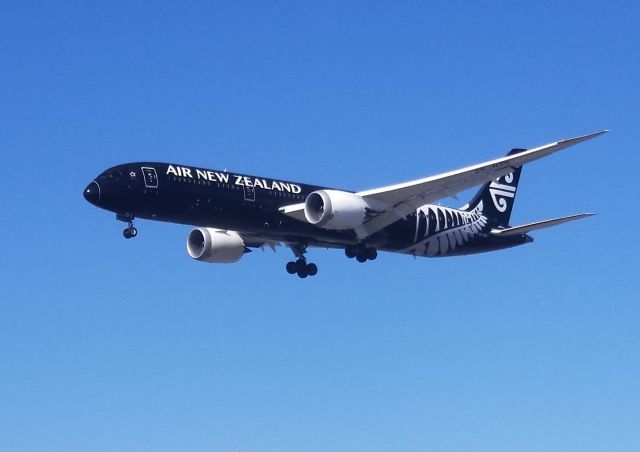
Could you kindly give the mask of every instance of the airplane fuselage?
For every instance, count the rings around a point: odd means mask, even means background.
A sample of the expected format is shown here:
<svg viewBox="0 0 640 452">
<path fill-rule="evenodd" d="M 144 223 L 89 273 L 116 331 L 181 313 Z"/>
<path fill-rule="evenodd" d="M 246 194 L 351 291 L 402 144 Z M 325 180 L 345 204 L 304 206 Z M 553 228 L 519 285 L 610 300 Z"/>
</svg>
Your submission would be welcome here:
<svg viewBox="0 0 640 452">
<path fill-rule="evenodd" d="M 561 150 L 602 135 L 604 131 L 558 141 L 528 149 L 513 148 L 505 156 L 451 171 L 396 184 L 355 192 L 301 183 L 170 163 L 138 162 L 115 166 L 103 172 L 85 188 L 83 195 L 92 204 L 115 213 L 117 219 L 129 223 L 122 233 L 127 240 L 138 235 L 132 220 L 138 218 L 196 226 L 189 233 L 186 243 L 187 252 L 195 260 L 211 263 L 234 263 L 253 248 L 284 245 L 290 248 L 297 260 L 286 263 L 287 272 L 304 278 L 318 274 L 317 264 L 307 262 L 305 254 L 309 247 L 339 248 L 344 250 L 346 256 L 361 262 L 376 259 L 379 250 L 416 256 L 437 257 L 471 254 L 504 249 L 532 242 L 529 232 L 589 217 L 593 213 L 582 213 L 512 226 L 510 220 L 523 165 L 541 159 Z M 465 206 L 458 209 L 437 205 L 433 203 L 480 184 L 480 189 Z"/>
<path fill-rule="evenodd" d="M 284 243 L 311 246 L 344 248 L 361 243 L 354 231 L 325 229 L 286 215 L 279 211 L 282 206 L 303 203 L 310 193 L 327 188 L 320 186 L 176 164 L 153 162 L 138 162 L 116 166 L 103 172 L 85 189 L 85 198 L 93 204 L 117 214 L 120 219 L 138 218 L 197 226 L 236 231 L 246 237 L 247 245 L 252 246 L 251 237 L 256 237 L 255 245 L 265 239 Z M 483 217 L 481 213 L 434 205 L 425 205 L 406 217 L 391 224 L 366 239 L 366 245 L 382 251 L 434 257 L 484 252 L 518 245 L 532 241 L 528 236 L 498 238 L 486 233 L 493 227 L 490 218 Z"/>
</svg>

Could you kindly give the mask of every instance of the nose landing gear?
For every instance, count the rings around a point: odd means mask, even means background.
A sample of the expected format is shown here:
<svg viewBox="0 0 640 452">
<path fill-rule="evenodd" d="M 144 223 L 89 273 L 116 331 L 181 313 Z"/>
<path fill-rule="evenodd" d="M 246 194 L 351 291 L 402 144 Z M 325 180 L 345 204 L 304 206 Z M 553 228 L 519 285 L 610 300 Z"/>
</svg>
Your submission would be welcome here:
<svg viewBox="0 0 640 452">
<path fill-rule="evenodd" d="M 133 214 L 129 213 L 122 214 L 116 214 L 116 220 L 127 222 L 128 227 L 123 230 L 123 234 L 124 238 L 129 239 L 136 237 L 138 233 L 137 229 L 134 227 L 133 222 L 134 218 Z"/>
</svg>

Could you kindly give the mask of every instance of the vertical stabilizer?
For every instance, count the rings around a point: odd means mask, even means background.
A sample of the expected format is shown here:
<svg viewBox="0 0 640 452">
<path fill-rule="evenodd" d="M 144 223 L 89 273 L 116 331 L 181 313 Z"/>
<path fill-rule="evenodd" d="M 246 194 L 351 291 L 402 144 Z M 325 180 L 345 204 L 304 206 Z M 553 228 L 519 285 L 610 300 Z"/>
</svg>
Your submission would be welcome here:
<svg viewBox="0 0 640 452">
<path fill-rule="evenodd" d="M 471 211 L 475 209 L 482 203 L 482 213 L 487 217 L 494 227 L 508 227 L 521 173 L 522 166 L 515 168 L 513 172 L 485 184 L 471 200 L 466 210 Z M 507 155 L 512 155 L 525 151 L 527 149 L 513 149 Z"/>
</svg>

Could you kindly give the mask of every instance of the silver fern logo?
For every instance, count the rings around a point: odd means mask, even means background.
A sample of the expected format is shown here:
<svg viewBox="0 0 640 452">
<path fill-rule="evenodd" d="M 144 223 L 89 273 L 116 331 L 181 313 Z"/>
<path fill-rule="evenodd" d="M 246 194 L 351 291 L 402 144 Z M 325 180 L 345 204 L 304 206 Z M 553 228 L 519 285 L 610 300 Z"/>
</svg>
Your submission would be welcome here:
<svg viewBox="0 0 640 452">
<path fill-rule="evenodd" d="M 512 185 L 507 185 L 512 183 L 514 178 L 513 173 L 504 176 L 504 183 L 500 183 L 500 178 L 497 179 L 490 184 L 489 190 L 495 209 L 502 213 L 506 211 L 508 206 L 507 199 L 512 199 L 515 197 L 516 187 Z"/>
<path fill-rule="evenodd" d="M 482 214 L 483 204 L 481 200 L 474 210 L 470 212 L 438 206 L 430 205 L 420 207 L 416 213 L 416 231 L 413 245 L 402 251 L 411 254 L 433 257 L 438 255 L 443 256 L 468 242 L 480 234 L 487 223 L 487 218 Z"/>
</svg>

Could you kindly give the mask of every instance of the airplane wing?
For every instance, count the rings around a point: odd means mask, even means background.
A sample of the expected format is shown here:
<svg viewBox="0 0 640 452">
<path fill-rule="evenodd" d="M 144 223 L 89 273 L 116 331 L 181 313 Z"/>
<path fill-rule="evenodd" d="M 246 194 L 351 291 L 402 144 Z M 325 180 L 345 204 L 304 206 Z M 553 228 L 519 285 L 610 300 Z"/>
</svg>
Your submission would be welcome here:
<svg viewBox="0 0 640 452">
<path fill-rule="evenodd" d="M 503 229 L 493 229 L 491 232 L 492 235 L 501 236 L 508 236 L 519 235 L 530 232 L 534 230 L 546 228 L 595 215 L 592 213 L 584 213 L 556 218 L 527 224 Z"/>
<path fill-rule="evenodd" d="M 279 212 L 283 213 L 291 217 L 301 221 L 306 222 L 306 218 L 304 213 L 304 209 L 305 203 L 300 203 L 284 206 L 279 208 Z"/>
<path fill-rule="evenodd" d="M 242 233 L 241 236 L 247 248 L 259 248 L 263 250 L 268 248 L 274 251 L 277 246 L 281 246 L 281 243 L 279 241 L 269 238 L 262 237 L 258 235 L 252 234 L 248 234 Z"/>
<path fill-rule="evenodd" d="M 420 206 L 448 197 L 456 197 L 457 193 L 477 185 L 488 182 L 512 172 L 515 168 L 550 155 L 560 150 L 594 138 L 609 131 L 605 130 L 596 133 L 563 140 L 482 163 L 456 170 L 424 178 L 398 184 L 363 191 L 355 193 L 368 202 L 382 208 L 376 210 L 380 213 L 354 230 L 360 239 L 364 239 L 394 222 L 405 217 L 415 211 Z M 294 218 L 304 220 L 304 203 L 282 207 L 280 211 Z"/>
</svg>

